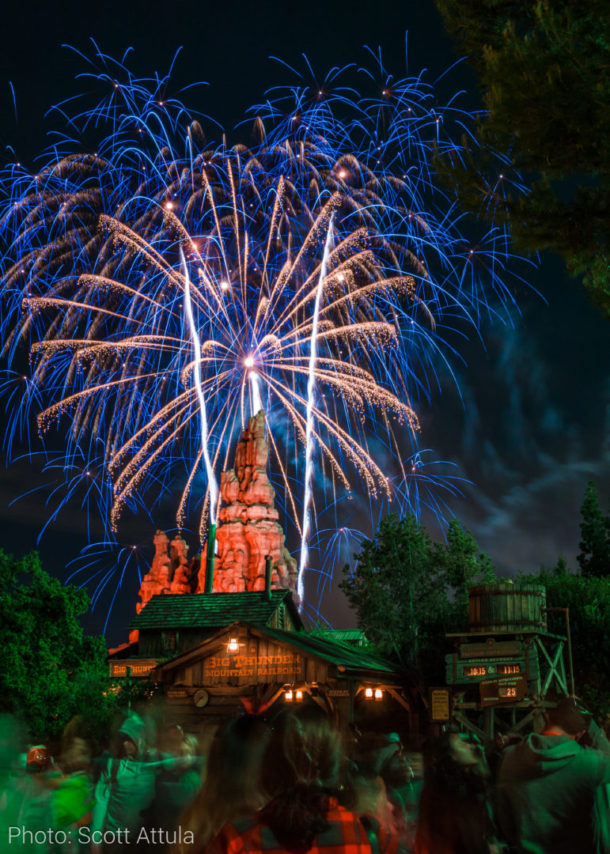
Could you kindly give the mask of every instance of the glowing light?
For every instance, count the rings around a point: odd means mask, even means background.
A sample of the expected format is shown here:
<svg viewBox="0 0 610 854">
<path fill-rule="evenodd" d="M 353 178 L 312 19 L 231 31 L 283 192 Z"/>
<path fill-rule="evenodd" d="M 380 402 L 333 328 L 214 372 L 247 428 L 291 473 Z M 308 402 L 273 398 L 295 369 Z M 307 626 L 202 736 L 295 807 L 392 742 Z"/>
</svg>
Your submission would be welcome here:
<svg viewBox="0 0 610 854">
<path fill-rule="evenodd" d="M 319 320 L 321 301 L 328 263 L 333 230 L 333 218 L 331 214 L 328 227 L 321 266 L 315 296 L 311 330 L 310 351 L 308 374 L 306 420 L 305 449 L 305 466 L 302 534 L 300 560 L 297 583 L 297 597 L 301 603 L 304 599 L 304 578 L 308 557 L 308 540 L 311 530 L 311 518 L 310 505 L 312 497 L 313 454 L 314 419 L 314 401 Z"/>
<path fill-rule="evenodd" d="M 239 643 L 237 638 L 231 637 L 227 645 L 227 650 L 229 654 L 234 654 L 239 652 Z"/>
<path fill-rule="evenodd" d="M 365 698 L 368 699 L 373 699 L 374 695 L 373 688 L 368 687 L 366 688 L 365 689 Z"/>
<path fill-rule="evenodd" d="M 287 702 L 292 702 L 294 698 L 294 693 L 292 689 L 290 689 L 284 692 L 284 700 Z"/>
<path fill-rule="evenodd" d="M 251 398 L 252 402 L 251 407 L 252 416 L 263 410 L 263 406 L 260 391 L 260 381 L 258 373 L 252 369 L 248 374 L 251 385 Z"/>
<path fill-rule="evenodd" d="M 182 250 L 180 250 L 180 255 L 184 276 L 185 289 L 184 294 L 184 306 L 190 331 L 194 357 L 194 375 L 197 397 L 199 404 L 201 427 L 201 442 L 202 452 L 208 479 L 210 498 L 210 524 L 216 524 L 216 510 L 218 498 L 218 490 L 217 483 L 209 453 L 208 442 L 208 426 L 205 399 L 202 386 L 201 369 L 202 358 L 201 353 L 201 343 L 197 332 L 192 309 L 190 276 Z"/>
<path fill-rule="evenodd" d="M 296 689 L 295 694 L 295 700 L 300 703 L 303 699 L 303 691 L 300 689 Z"/>
<path fill-rule="evenodd" d="M 433 400 L 438 364 L 451 373 L 450 348 L 443 349 L 442 330 L 480 322 L 491 294 L 495 316 L 513 300 L 504 278 L 510 262 L 507 235 L 496 226 L 482 235 L 472 223 L 466 244 L 460 220 L 434 176 L 436 157 L 462 157 L 462 144 L 448 138 L 452 126 L 466 127 L 470 119 L 451 102 L 452 122 L 430 123 L 430 88 L 416 76 L 392 82 L 392 110 L 381 98 L 360 98 L 352 85 L 335 88 L 335 80 L 352 72 L 335 70 L 327 82 L 299 82 L 256 109 L 264 132 L 250 148 L 221 139 L 203 143 L 194 115 L 175 100 L 158 101 L 168 89 L 168 77 L 138 79 L 114 60 L 111 73 L 100 74 L 101 102 L 68 119 L 70 128 L 33 177 L 7 166 L 2 176 L 7 198 L 0 203 L 3 275 L 1 330 L 9 370 L 0 383 L 9 413 L 6 447 L 14 447 L 35 417 L 42 435 L 52 426 L 63 436 L 53 466 L 65 479 L 51 490 L 60 507 L 75 502 L 85 471 L 92 514 L 105 523 L 104 540 L 121 569 L 100 571 L 99 591 L 117 592 L 107 580 L 141 569 L 130 549 L 130 564 L 117 538 L 123 512 L 148 512 L 171 485 L 177 487 L 176 525 L 198 531 L 201 543 L 218 499 L 214 472 L 230 467 L 235 442 L 249 415 L 264 403 L 274 482 L 290 549 L 302 541 L 300 587 L 314 542 L 313 507 L 334 507 L 346 494 L 375 506 L 408 481 L 404 510 L 440 506 L 434 496 L 441 480 L 409 464 L 420 443 L 414 406 L 419 396 Z M 382 92 L 389 77 L 384 71 L 376 86 Z M 29 356 L 28 380 L 18 380 Z M 383 468 L 374 457 L 384 447 Z M 473 260 L 464 245 L 477 245 Z M 511 189 L 521 190 L 511 171 Z M 192 263 L 191 275 L 179 247 Z"/>
<path fill-rule="evenodd" d="M 374 699 L 377 700 L 381 700 L 383 697 L 383 690 L 379 688 L 376 688 L 374 692 Z"/>
</svg>

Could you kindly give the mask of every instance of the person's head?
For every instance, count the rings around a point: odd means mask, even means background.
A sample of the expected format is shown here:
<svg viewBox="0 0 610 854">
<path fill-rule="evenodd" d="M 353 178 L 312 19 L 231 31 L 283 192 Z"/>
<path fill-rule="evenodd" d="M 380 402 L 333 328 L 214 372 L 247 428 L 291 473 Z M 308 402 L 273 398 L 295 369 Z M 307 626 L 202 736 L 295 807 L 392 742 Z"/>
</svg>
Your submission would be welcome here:
<svg viewBox="0 0 610 854">
<path fill-rule="evenodd" d="M 45 771 L 50 767 L 51 761 L 51 757 L 50 752 L 45 745 L 37 745 L 29 748 L 26 758 L 26 771 L 31 774 L 41 773 Z"/>
<path fill-rule="evenodd" d="M 286 788 L 297 786 L 317 786 L 333 790 L 338 784 L 341 759 L 341 743 L 339 735 L 322 710 L 313 706 L 305 706 L 297 711 L 285 711 L 275 720 L 267 751 L 267 756 L 263 766 L 263 785 L 271 798 Z"/>
<path fill-rule="evenodd" d="M 184 732 L 181 725 L 173 723 L 166 726 L 163 730 L 161 734 L 159 745 L 161 751 L 172 756 L 177 756 L 181 755 L 182 751 L 184 736 Z"/>
<path fill-rule="evenodd" d="M 474 766 L 478 764 L 481 755 L 479 747 L 466 735 L 462 733 L 449 733 L 449 755 L 452 761 L 456 764 L 463 767 Z"/>
<path fill-rule="evenodd" d="M 206 765 L 205 778 L 197 795 L 181 816 L 178 824 L 185 830 L 192 830 L 199 845 L 207 845 L 225 823 L 244 813 L 253 813 L 262 807 L 267 799 L 261 786 L 261 764 L 269 733 L 267 725 L 258 716 L 244 715 L 226 722 L 218 728 L 211 743 Z M 179 843 L 173 850 L 173 854 L 186 854 L 191 850 L 187 844 Z"/>
<path fill-rule="evenodd" d="M 138 748 L 134 740 L 122 733 L 120 735 L 120 757 L 123 758 L 136 759 L 138 756 Z"/>
<path fill-rule="evenodd" d="M 386 785 L 392 788 L 399 788 L 409 783 L 412 778 L 412 771 L 406 756 L 400 736 L 395 732 L 388 733 L 366 733 L 361 736 L 355 749 L 355 758 L 361 772 L 366 774 L 371 773 L 382 777 Z"/>
<path fill-rule="evenodd" d="M 340 736 L 322 710 L 315 706 L 305 705 L 297 710 L 285 711 L 275 720 L 263 766 L 263 785 L 271 800 L 263 810 L 264 820 L 278 840 L 278 848 L 291 852 L 303 852 L 312 847 L 316 836 L 326 828 L 330 794 L 338 795 L 342 755 Z"/>
<path fill-rule="evenodd" d="M 424 782 L 432 785 L 439 790 L 449 790 L 453 787 L 469 780 L 472 776 L 471 771 L 475 770 L 483 773 L 485 769 L 484 755 L 480 743 L 468 734 L 451 729 L 428 744 L 424 757 Z"/>
<path fill-rule="evenodd" d="M 380 774 L 386 785 L 392 788 L 400 788 L 410 783 L 413 778 L 413 772 L 408 760 L 404 747 L 397 733 L 389 733 L 387 736 L 387 743 L 386 754 L 380 768 Z"/>
<path fill-rule="evenodd" d="M 72 773 L 85 770 L 89 767 L 91 760 L 91 751 L 88 743 L 85 739 L 75 735 L 64 747 L 61 758 L 61 764 L 62 770 L 66 773 Z"/>
<path fill-rule="evenodd" d="M 136 714 L 132 714 L 125 719 L 121 725 L 115 741 L 115 752 L 118 758 L 138 759 L 142 759 L 146 748 L 146 728 L 142 719 Z"/>
<path fill-rule="evenodd" d="M 570 697 L 564 697 L 559 702 L 555 708 L 548 711 L 547 716 L 548 723 L 550 727 L 560 731 L 569 737 L 574 739 L 578 739 L 587 731 L 588 723 L 584 715 L 579 709 L 575 700 Z"/>
<path fill-rule="evenodd" d="M 190 734 L 185 734 L 182 739 L 180 750 L 180 756 L 188 758 L 196 756 L 198 751 L 199 745 L 197 737 Z"/>
</svg>

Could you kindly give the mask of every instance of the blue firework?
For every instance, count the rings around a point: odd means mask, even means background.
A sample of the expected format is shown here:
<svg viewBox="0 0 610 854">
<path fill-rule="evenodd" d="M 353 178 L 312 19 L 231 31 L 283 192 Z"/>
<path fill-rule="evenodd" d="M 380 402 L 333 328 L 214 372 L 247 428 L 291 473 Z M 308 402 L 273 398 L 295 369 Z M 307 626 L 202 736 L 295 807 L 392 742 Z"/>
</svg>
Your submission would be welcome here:
<svg viewBox="0 0 610 854">
<path fill-rule="evenodd" d="M 400 463 L 419 449 L 417 400 L 434 396 L 440 371 L 450 372 L 454 352 L 446 341 L 446 328 L 476 327 L 481 313 L 510 309 L 509 242 L 502 229 L 478 233 L 438 185 L 435 163 L 465 156 L 459 139 L 472 122 L 453 102 L 439 108 L 432 88 L 417 78 L 391 79 L 379 62 L 373 73 L 353 68 L 334 71 L 319 84 L 308 70 L 293 86 L 272 91 L 230 141 L 211 120 L 189 111 L 170 91 L 170 76 L 136 80 L 125 65 L 98 54 L 88 73 L 100 95 L 92 107 L 78 99 L 59 106 L 65 125 L 34 171 L 13 163 L 3 171 L 3 342 L 9 371 L 28 354 L 27 394 L 9 396 L 13 432 L 33 413 L 43 440 L 50 427 L 60 432 L 66 501 L 73 491 L 75 472 L 91 461 L 102 468 L 110 497 L 104 506 L 109 541 L 116 545 L 123 510 L 155 502 L 161 492 L 176 493 L 176 525 L 194 524 L 203 540 L 209 516 L 212 475 L 228 466 L 231 448 L 249 415 L 264 407 L 278 497 L 296 537 L 304 532 L 301 520 L 307 454 L 314 454 L 314 492 L 325 504 L 345 494 L 391 497 L 394 482 L 412 484 L 398 496 L 415 509 L 430 483 L 426 473 L 417 488 L 418 467 Z M 364 96 L 349 80 L 364 79 Z M 202 410 L 206 430 L 202 449 Z"/>
</svg>

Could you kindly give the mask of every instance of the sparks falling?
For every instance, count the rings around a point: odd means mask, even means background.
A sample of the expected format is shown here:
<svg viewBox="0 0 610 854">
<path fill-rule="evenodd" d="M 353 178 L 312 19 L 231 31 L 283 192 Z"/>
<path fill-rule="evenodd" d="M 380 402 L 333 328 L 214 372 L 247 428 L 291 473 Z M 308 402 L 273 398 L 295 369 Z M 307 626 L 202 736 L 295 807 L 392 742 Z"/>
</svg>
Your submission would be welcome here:
<svg viewBox="0 0 610 854">
<path fill-rule="evenodd" d="M 168 92 L 170 76 L 138 80 L 122 65 L 98 53 L 92 87 L 101 90 L 100 99 L 68 120 L 72 136 L 55 143 L 35 173 L 16 163 L 5 170 L 3 183 L 8 192 L 0 221 L 4 241 L 2 338 L 9 370 L 28 353 L 31 371 L 23 381 L 14 370 L 0 386 L 12 408 L 7 450 L 33 414 L 43 440 L 51 429 L 62 434 L 64 472 L 98 470 L 109 541 L 116 542 L 124 514 L 154 507 L 166 493 L 176 494 L 176 526 L 196 528 L 201 542 L 218 503 L 215 473 L 229 467 L 235 442 L 250 413 L 265 408 L 273 482 L 294 549 L 302 538 L 299 592 L 303 596 L 314 492 L 320 490 L 328 507 L 347 494 L 391 499 L 394 485 L 418 476 L 404 463 L 419 449 L 417 400 L 431 400 L 441 373 L 451 374 L 452 351 L 441 334 L 451 324 L 476 326 L 492 297 L 496 315 L 512 302 L 504 271 L 510 259 L 507 236 L 499 229 L 478 236 L 476 251 L 460 231 L 461 218 L 435 182 L 434 159 L 460 160 L 465 154 L 457 139 L 470 118 L 449 103 L 441 121 L 432 89 L 416 78 L 390 81 L 381 64 L 369 75 L 373 92 L 360 97 L 335 68 L 322 87 L 302 79 L 255 109 L 253 143 L 229 142 L 211 121 L 201 121 Z M 66 474 L 66 503 L 78 492 Z"/>
</svg>

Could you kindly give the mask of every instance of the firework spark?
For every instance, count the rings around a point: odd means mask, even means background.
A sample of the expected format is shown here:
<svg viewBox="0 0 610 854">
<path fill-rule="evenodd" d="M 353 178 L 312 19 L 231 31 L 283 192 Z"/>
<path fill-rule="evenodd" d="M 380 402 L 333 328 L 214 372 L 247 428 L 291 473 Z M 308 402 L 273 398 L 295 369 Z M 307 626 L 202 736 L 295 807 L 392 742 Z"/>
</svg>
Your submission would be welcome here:
<svg viewBox="0 0 610 854">
<path fill-rule="evenodd" d="M 450 371 L 451 350 L 442 337 L 447 325 L 476 324 L 492 293 L 495 306 L 512 302 L 504 276 L 509 257 L 507 235 L 495 230 L 478 238 L 476 252 L 460 230 L 460 216 L 435 183 L 434 158 L 461 158 L 463 149 L 448 136 L 451 123 L 460 133 L 469 118 L 449 104 L 440 124 L 432 90 L 416 78 L 382 83 L 375 97 L 361 97 L 342 86 L 338 71 L 315 89 L 303 82 L 259 107 L 255 124 L 256 141 L 249 145 L 207 142 L 203 127 L 177 99 L 165 96 L 170 80 L 137 81 L 124 67 L 99 54 L 103 68 L 91 74 L 104 95 L 96 105 L 69 119 L 79 138 L 55 145 L 36 173 L 14 164 L 4 172 L 9 195 L 0 222 L 5 241 L 2 327 L 5 357 L 11 367 L 29 350 L 28 392 L 12 414 L 12 430 L 23 430 L 24 410 L 36 410 L 40 434 L 59 429 L 65 447 L 64 464 L 68 473 L 76 451 L 101 458 L 112 497 L 107 524 L 115 532 L 126 509 L 162 492 L 177 493 L 177 527 L 196 519 L 201 540 L 218 502 L 215 473 L 229 466 L 231 447 L 251 411 L 265 408 L 278 497 L 295 535 L 304 536 L 301 570 L 305 570 L 312 494 L 329 494 L 333 502 L 346 492 L 391 497 L 393 478 L 408 476 L 400 460 L 419 446 L 415 400 L 433 396 L 439 369 Z M 395 472 L 377 461 L 380 443 L 389 450 Z M 315 445 L 317 462 L 315 484 L 310 466 Z M 86 146 L 94 133 L 98 142 L 94 153 Z"/>
</svg>

